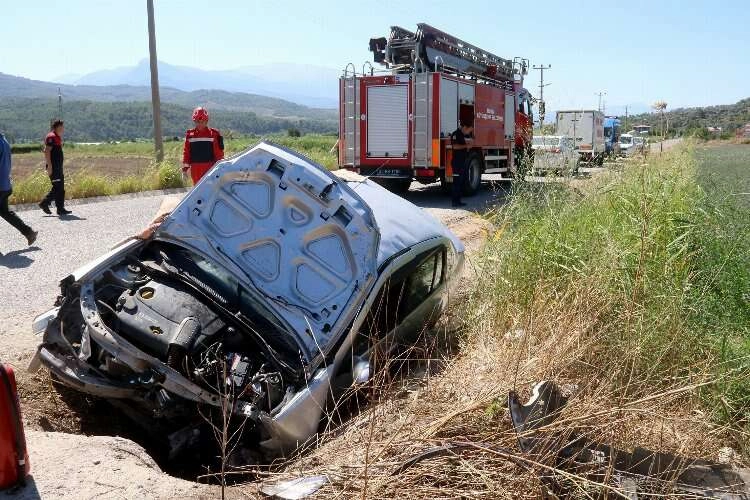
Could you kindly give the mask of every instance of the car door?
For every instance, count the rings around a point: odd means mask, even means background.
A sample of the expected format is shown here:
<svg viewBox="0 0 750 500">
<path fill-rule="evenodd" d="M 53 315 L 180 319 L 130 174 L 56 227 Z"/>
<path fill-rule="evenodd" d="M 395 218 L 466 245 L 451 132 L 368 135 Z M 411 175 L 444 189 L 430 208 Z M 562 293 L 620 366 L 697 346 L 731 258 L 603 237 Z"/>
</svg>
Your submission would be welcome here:
<svg viewBox="0 0 750 500">
<path fill-rule="evenodd" d="M 409 345 L 417 341 L 420 335 L 426 330 L 432 327 L 438 319 L 442 301 L 442 290 L 444 286 L 445 276 L 446 250 L 442 245 L 415 259 L 416 265 L 410 273 L 404 283 L 403 298 L 398 311 L 398 323 L 395 330 L 394 339 L 396 343 Z"/>
<path fill-rule="evenodd" d="M 381 288 L 369 311 L 355 342 L 353 353 L 358 354 L 365 354 L 372 358 L 373 351 L 377 351 L 379 356 L 386 355 L 399 345 L 413 343 L 425 329 L 431 327 L 439 316 L 446 279 L 446 248 L 443 244 L 421 253 L 394 272 Z"/>
</svg>

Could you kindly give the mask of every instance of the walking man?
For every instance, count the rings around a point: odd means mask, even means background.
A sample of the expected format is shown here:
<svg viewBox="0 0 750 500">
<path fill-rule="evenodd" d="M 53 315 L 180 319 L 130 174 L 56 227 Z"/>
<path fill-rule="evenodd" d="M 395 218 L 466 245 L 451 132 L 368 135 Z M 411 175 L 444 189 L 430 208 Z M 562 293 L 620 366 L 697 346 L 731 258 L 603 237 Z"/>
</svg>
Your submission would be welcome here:
<svg viewBox="0 0 750 500">
<path fill-rule="evenodd" d="M 194 185 L 198 183 L 202 176 L 218 161 L 224 158 L 224 145 L 223 138 L 218 130 L 207 127 L 209 116 L 207 110 L 201 107 L 196 107 L 191 117 L 195 124 L 194 128 L 187 130 L 183 152 L 183 173 L 189 170 Z"/>
<path fill-rule="evenodd" d="M 460 200 L 467 180 L 468 172 L 467 166 L 468 156 L 468 151 L 472 146 L 466 142 L 471 140 L 470 136 L 473 131 L 473 124 L 462 122 L 459 128 L 451 134 L 452 160 L 453 179 L 451 193 L 452 191 L 452 207 L 459 207 L 467 205 Z"/>
<path fill-rule="evenodd" d="M 0 216 L 14 227 L 26 237 L 29 247 L 35 242 L 38 233 L 28 226 L 12 211 L 9 208 L 8 200 L 12 192 L 12 186 L 10 176 L 12 164 L 11 163 L 11 147 L 4 135 L 0 132 Z"/>
<path fill-rule="evenodd" d="M 62 120 L 56 119 L 51 123 L 51 130 L 45 138 L 45 147 L 44 151 L 46 163 L 46 169 L 51 181 L 51 188 L 49 192 L 39 204 L 39 206 L 46 214 L 51 214 L 50 207 L 53 200 L 55 202 L 57 214 L 61 216 L 70 214 L 72 212 L 64 208 L 65 197 L 63 163 L 63 144 L 62 137 L 64 133 L 64 124 Z"/>
</svg>

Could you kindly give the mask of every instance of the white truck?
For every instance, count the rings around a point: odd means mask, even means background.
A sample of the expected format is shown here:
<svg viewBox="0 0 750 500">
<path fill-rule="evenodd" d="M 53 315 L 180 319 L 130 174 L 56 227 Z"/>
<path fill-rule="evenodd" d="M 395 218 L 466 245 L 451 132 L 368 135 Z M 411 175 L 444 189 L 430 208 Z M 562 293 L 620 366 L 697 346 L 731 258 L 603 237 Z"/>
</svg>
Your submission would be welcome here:
<svg viewBox="0 0 750 500">
<path fill-rule="evenodd" d="M 606 150 L 604 132 L 604 114 L 596 110 L 567 110 L 556 112 L 556 135 L 573 137 L 575 146 L 582 162 L 603 164 Z"/>
</svg>

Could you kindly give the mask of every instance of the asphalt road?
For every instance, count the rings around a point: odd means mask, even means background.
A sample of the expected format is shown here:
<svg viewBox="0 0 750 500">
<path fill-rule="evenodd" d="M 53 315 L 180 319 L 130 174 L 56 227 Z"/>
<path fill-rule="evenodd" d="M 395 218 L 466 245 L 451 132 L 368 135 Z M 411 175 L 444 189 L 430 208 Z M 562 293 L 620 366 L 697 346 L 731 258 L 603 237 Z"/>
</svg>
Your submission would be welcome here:
<svg viewBox="0 0 750 500">
<path fill-rule="evenodd" d="M 71 206 L 73 215 L 63 218 L 44 214 L 41 210 L 18 212 L 23 220 L 40 233 L 34 246 L 27 247 L 24 237 L 4 221 L 0 220 L 0 333 L 0 357 L 10 361 L 20 361 L 30 355 L 38 342 L 30 333 L 31 322 L 35 316 L 51 308 L 59 291 L 59 281 L 82 265 L 104 253 L 121 240 L 138 232 L 150 221 L 160 204 L 163 196 L 152 196 Z M 415 183 L 407 197 L 412 202 L 429 210 L 443 221 L 460 211 L 451 208 L 449 196 L 442 194 L 438 185 L 422 186 Z M 504 201 L 509 187 L 508 181 L 492 182 L 485 181 L 482 190 L 475 196 L 466 199 L 468 210 L 483 210 Z"/>
<path fill-rule="evenodd" d="M 36 243 L 29 248 L 24 237 L 3 220 L 0 220 L 0 323 L 0 355 L 11 361 L 7 356 L 19 355 L 37 343 L 30 335 L 30 324 L 33 317 L 51 307 L 59 291 L 59 281 L 84 263 L 102 254 L 124 238 L 137 232 L 152 218 L 161 201 L 161 197 L 151 197 L 71 206 L 73 214 L 64 218 L 44 214 L 41 210 L 18 212 L 19 216 L 39 233 Z"/>
</svg>

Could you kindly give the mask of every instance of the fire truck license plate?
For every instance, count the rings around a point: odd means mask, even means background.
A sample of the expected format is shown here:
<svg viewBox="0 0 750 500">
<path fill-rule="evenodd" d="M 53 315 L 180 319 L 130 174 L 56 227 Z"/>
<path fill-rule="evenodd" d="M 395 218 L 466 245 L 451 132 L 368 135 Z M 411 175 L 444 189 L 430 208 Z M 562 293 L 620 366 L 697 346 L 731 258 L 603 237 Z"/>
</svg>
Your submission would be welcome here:
<svg viewBox="0 0 750 500">
<path fill-rule="evenodd" d="M 402 177 L 404 176 L 404 172 L 400 169 L 381 169 L 377 171 L 377 175 L 382 176 L 387 176 Z"/>
</svg>

